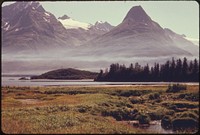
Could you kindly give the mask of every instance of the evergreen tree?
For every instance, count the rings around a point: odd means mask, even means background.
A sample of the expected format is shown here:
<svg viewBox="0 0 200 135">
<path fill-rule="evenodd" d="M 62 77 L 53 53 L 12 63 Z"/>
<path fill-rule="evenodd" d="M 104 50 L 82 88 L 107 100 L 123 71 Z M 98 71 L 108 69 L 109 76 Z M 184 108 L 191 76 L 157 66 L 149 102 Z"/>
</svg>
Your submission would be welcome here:
<svg viewBox="0 0 200 135">
<path fill-rule="evenodd" d="M 182 70 L 182 63 L 181 59 L 179 59 L 176 61 L 175 74 L 175 81 L 180 81 L 181 80 Z"/>
<path fill-rule="evenodd" d="M 144 81 L 181 81 L 183 82 L 188 81 L 193 82 L 191 81 L 198 82 L 199 80 L 199 64 L 197 60 L 192 61 L 188 64 L 187 58 L 184 58 L 183 61 L 179 59 L 175 61 L 173 57 L 171 61 L 169 61 L 169 60 L 165 63 L 161 65 L 159 63 L 155 63 L 153 67 L 149 67 L 149 65 L 148 64 L 144 66 L 139 65 L 139 63 L 135 62 L 135 66 L 131 63 L 129 67 L 127 69 L 124 64 L 122 65 L 117 64 L 119 63 L 113 64 L 111 64 L 110 67 L 109 72 L 107 68 L 104 74 L 102 69 L 99 74 L 95 80 L 98 81 L 137 81 L 135 82 Z"/>
<path fill-rule="evenodd" d="M 183 81 L 187 81 L 188 75 L 188 67 L 187 58 L 185 56 L 183 60 L 182 74 L 182 79 Z"/>
<path fill-rule="evenodd" d="M 129 70 L 132 71 L 134 70 L 133 64 L 131 63 L 129 67 Z"/>
<path fill-rule="evenodd" d="M 102 81 L 103 79 L 103 70 L 100 70 L 100 72 L 95 80 Z"/>
<path fill-rule="evenodd" d="M 197 82 L 198 80 L 199 82 L 199 64 L 196 58 L 194 61 L 194 63 L 192 71 L 192 75 L 193 81 Z"/>
<path fill-rule="evenodd" d="M 174 58 L 173 57 L 170 65 L 170 72 L 169 70 L 170 76 L 169 75 L 170 81 L 176 81 L 175 76 L 175 66 L 176 66 Z"/>
</svg>

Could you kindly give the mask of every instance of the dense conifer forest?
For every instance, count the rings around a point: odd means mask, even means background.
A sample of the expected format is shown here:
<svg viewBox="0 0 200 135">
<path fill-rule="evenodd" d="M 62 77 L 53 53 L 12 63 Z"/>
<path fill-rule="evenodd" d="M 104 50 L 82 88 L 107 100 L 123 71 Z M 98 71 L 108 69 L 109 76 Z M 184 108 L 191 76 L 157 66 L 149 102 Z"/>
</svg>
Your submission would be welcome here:
<svg viewBox="0 0 200 135">
<path fill-rule="evenodd" d="M 117 81 L 124 82 L 130 81 L 139 82 L 156 82 L 160 81 L 171 82 L 199 82 L 199 61 L 196 59 L 190 61 L 189 62 L 185 56 L 182 60 L 180 59 L 175 60 L 174 58 L 165 62 L 164 64 L 155 63 L 151 68 L 148 64 L 144 66 L 141 66 L 137 61 L 134 66 L 131 62 L 129 67 L 124 66 L 126 65 L 121 65 L 117 63 L 115 64 L 111 64 L 110 67 L 109 72 L 107 69 L 104 73 L 102 69 L 95 80 L 96 81 L 114 81 L 119 82 Z"/>
</svg>

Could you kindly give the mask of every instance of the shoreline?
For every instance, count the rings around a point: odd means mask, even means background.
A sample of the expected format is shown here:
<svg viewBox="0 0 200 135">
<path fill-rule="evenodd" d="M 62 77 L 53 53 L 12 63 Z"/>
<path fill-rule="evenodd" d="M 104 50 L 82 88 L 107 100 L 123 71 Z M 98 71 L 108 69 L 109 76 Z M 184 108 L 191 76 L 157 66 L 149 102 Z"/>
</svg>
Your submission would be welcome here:
<svg viewBox="0 0 200 135">
<path fill-rule="evenodd" d="M 22 86 L 16 85 L 2 85 L 2 87 L 135 87 L 133 86 L 137 87 L 139 86 L 143 87 L 147 86 L 154 87 L 167 86 L 170 84 L 101 84 L 87 85 L 81 84 L 83 85 L 79 84 L 69 85 L 68 84 L 64 85 L 65 84 L 61 85 L 63 84 L 59 85 L 28 85 L 30 86 L 26 85 Z M 195 84 L 193 83 L 194 84 L 182 83 L 178 83 L 181 84 L 189 86 L 199 86 L 199 84 Z M 173 83 L 171 84 L 175 84 L 177 83 Z"/>
</svg>

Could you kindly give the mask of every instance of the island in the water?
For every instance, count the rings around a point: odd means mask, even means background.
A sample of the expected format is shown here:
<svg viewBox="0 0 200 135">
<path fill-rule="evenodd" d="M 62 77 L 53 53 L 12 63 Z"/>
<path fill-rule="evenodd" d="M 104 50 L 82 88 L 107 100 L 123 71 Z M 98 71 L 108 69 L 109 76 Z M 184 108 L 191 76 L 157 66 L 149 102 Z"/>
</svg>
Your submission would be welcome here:
<svg viewBox="0 0 200 135">
<path fill-rule="evenodd" d="M 66 69 L 59 69 L 50 71 L 45 73 L 38 76 L 31 76 L 31 79 L 93 79 L 97 77 L 98 73 L 87 71 L 74 69 L 72 68 L 68 68 Z"/>
</svg>

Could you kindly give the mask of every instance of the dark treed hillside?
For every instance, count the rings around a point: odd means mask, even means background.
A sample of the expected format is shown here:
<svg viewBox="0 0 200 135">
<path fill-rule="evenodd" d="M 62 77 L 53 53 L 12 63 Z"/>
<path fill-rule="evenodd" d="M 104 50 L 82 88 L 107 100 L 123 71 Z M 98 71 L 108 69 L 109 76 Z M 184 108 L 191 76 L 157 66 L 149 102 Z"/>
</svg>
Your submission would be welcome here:
<svg viewBox="0 0 200 135">
<path fill-rule="evenodd" d="M 93 79 L 97 77 L 97 73 L 86 71 L 80 70 L 69 68 L 67 69 L 60 69 L 47 72 L 38 76 L 32 76 L 31 79 Z"/>
<path fill-rule="evenodd" d="M 139 65 L 139 63 L 135 63 L 135 66 L 131 63 L 129 67 L 127 67 L 124 65 L 119 65 L 118 63 L 110 65 L 110 69 L 104 73 L 103 74 L 103 70 L 101 70 L 95 81 L 120 81 L 125 82 L 129 81 L 140 82 L 142 81 L 147 82 L 152 82 L 163 81 L 172 82 L 170 81 L 177 82 L 199 82 L 199 63 L 197 59 L 192 60 L 194 61 L 188 61 L 187 58 L 182 59 L 184 60 L 179 59 L 175 60 L 173 57 L 171 61 L 168 60 L 165 64 L 163 64 L 155 63 L 153 67 L 149 67 L 149 65 L 143 66 Z"/>
</svg>

